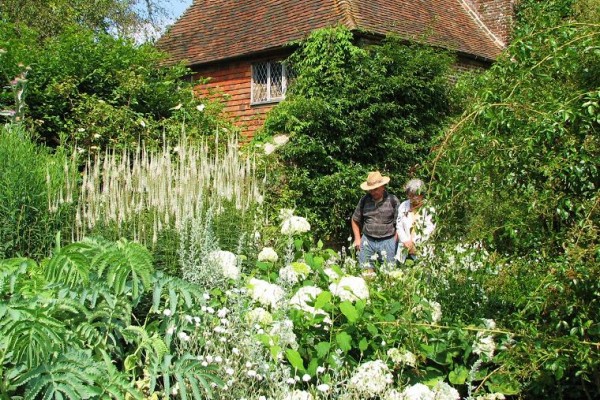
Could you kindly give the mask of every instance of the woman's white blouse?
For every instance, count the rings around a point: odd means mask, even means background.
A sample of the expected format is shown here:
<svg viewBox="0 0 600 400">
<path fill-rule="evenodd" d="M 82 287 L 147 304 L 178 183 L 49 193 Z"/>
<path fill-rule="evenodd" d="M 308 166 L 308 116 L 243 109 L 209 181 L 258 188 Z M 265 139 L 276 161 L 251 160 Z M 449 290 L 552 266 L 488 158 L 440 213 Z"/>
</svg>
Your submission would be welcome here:
<svg viewBox="0 0 600 400">
<path fill-rule="evenodd" d="M 407 255 L 403 243 L 411 239 L 417 245 L 421 244 L 429 239 L 435 228 L 435 224 L 432 217 L 435 210 L 431 207 L 422 206 L 416 213 L 410 211 L 410 200 L 406 200 L 399 205 L 396 226 L 399 238 L 398 249 L 396 257 L 399 261 L 404 262 Z"/>
</svg>

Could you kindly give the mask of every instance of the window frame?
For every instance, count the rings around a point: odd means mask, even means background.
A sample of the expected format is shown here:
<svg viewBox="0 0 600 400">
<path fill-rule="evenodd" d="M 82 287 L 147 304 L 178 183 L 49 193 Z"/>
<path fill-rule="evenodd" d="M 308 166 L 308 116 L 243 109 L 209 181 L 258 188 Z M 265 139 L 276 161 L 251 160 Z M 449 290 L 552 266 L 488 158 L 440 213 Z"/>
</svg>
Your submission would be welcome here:
<svg viewBox="0 0 600 400">
<path fill-rule="evenodd" d="M 287 90 L 289 86 L 290 78 L 289 68 L 286 62 L 281 60 L 266 60 L 264 61 L 259 61 L 251 63 L 251 83 L 250 92 L 251 96 L 250 103 L 252 105 L 260 105 L 280 102 L 285 99 Z M 266 90 L 266 99 L 262 100 L 255 100 L 255 70 L 259 64 L 266 64 L 267 75 Z M 272 78 L 273 64 L 281 64 L 281 85 L 282 91 L 281 96 L 275 97 L 271 96 Z"/>
</svg>

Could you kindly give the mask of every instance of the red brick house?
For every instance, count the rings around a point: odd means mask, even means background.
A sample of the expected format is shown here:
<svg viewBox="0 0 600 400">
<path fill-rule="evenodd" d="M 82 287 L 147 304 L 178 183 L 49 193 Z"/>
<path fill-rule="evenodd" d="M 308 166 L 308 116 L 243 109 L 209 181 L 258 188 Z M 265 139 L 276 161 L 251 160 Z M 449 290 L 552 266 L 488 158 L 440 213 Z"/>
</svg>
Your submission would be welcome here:
<svg viewBox="0 0 600 400">
<path fill-rule="evenodd" d="M 245 135 L 250 136 L 262 125 L 266 113 L 284 97 L 287 83 L 287 71 L 281 61 L 293 50 L 286 44 L 306 37 L 315 29 L 340 25 L 348 27 L 358 37 L 378 38 L 393 32 L 410 41 L 425 37 L 428 44 L 456 51 L 459 57 L 458 68 L 479 68 L 489 66 L 502 51 L 509 37 L 514 0 L 273 0 L 196 0 L 158 42 L 158 47 L 169 53 L 172 61 L 184 61 L 193 69 L 195 79 L 209 78 L 208 83 L 197 85 L 198 95 L 212 95 L 216 92 L 225 94 L 225 112 L 236 118 Z"/>
</svg>

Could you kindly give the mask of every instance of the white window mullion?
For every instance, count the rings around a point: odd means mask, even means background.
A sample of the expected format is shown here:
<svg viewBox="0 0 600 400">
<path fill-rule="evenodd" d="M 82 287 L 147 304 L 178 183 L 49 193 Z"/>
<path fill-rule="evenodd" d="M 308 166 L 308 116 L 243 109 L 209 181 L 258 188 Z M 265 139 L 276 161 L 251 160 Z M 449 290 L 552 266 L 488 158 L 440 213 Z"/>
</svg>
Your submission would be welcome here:
<svg viewBox="0 0 600 400">
<path fill-rule="evenodd" d="M 271 101 L 271 62 L 267 62 L 267 101 Z"/>
</svg>

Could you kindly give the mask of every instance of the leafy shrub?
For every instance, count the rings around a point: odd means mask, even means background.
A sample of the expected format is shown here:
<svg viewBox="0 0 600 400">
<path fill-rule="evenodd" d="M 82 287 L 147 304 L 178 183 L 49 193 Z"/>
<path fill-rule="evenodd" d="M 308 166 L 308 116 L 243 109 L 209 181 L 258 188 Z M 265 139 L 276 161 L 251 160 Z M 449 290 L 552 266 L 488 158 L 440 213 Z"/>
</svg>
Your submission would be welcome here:
<svg viewBox="0 0 600 400">
<path fill-rule="evenodd" d="M 31 68 L 28 75 L 26 121 L 39 135 L 49 145 L 67 144 L 88 150 L 109 147 L 134 147 L 142 140 L 150 147 L 163 142 L 164 137 L 175 142 L 181 135 L 183 124 L 189 138 L 201 138 L 214 132 L 218 127 L 233 130 L 232 125 L 218 116 L 221 110 L 220 104 L 195 97 L 191 82 L 184 80 L 189 71 L 182 65 L 163 66 L 164 56 L 149 44 L 139 45 L 127 40 L 81 28 L 69 28 L 57 35 L 40 42 L 28 28 L 2 21 L 0 25 L 0 48 L 6 52 L 0 65 L 0 74 L 12 80 L 20 71 L 18 65 L 22 64 Z M 12 106 L 12 101 L 8 93 L 3 93 L 0 102 Z"/>
<path fill-rule="evenodd" d="M 152 393 L 171 392 L 170 382 L 179 382 L 181 398 L 187 398 L 185 388 L 190 387 L 194 398 L 200 398 L 200 391 L 209 395 L 212 391 L 209 382 L 219 382 L 197 359 L 184 352 L 178 352 L 165 324 L 161 326 L 154 316 L 167 305 L 172 312 L 189 310 L 204 301 L 202 292 L 185 282 L 155 273 L 150 253 L 140 245 L 128 241 L 110 242 L 98 240 L 86 240 L 57 249 L 53 257 L 39 264 L 32 260 L 21 258 L 0 261 L 0 296 L 5 300 L 0 307 L 0 347 L 3 351 L 2 366 L 4 378 L 0 382 L 0 392 L 4 396 L 23 395 L 27 400 L 41 397 L 103 398 L 109 393 L 117 398 L 126 398 L 126 394 L 141 400 L 144 390 Z M 147 292 L 152 293 L 152 306 L 149 314 L 139 322 L 132 318 L 132 312 Z M 139 379 L 138 387 L 133 385 Z"/>
<path fill-rule="evenodd" d="M 354 45 L 352 33 L 342 27 L 315 31 L 288 60 L 297 76 L 285 100 L 269 114 L 260 140 L 279 134 L 290 134 L 290 141 L 275 153 L 281 169 L 270 183 L 276 207 L 296 207 L 300 214 L 310 216 L 316 228 L 326 238 L 347 237 L 350 215 L 360 196 L 359 184 L 370 170 L 382 170 L 392 175 L 391 189 L 401 187 L 405 178 L 416 171 L 430 149 L 431 139 L 438 133 L 445 118 L 450 112 L 450 88 L 447 76 L 452 60 L 450 55 L 424 46 L 403 44 L 398 38 L 388 37 L 380 45 L 362 46 Z"/>
<path fill-rule="evenodd" d="M 65 179 L 63 171 L 67 159 L 64 153 L 59 150 L 52 154 L 45 148 L 35 144 L 22 125 L 7 125 L 0 127 L 0 258 L 20 256 L 39 257 L 47 255 L 53 243 L 53 239 L 56 233 L 70 224 L 73 216 L 72 209 L 65 202 L 61 195 Z M 51 200 L 56 197 L 56 203 Z"/>
<path fill-rule="evenodd" d="M 600 58 L 597 50 L 598 30 L 596 25 L 578 22 L 569 17 L 571 1 L 541 2 L 523 2 L 520 14 L 523 19 L 515 33 L 515 39 L 503 57 L 487 72 L 472 81 L 467 109 L 443 137 L 430 165 L 431 176 L 441 184 L 436 185 L 442 215 L 440 220 L 447 223 L 446 235 L 453 236 L 464 234 L 474 240 L 483 239 L 502 251 L 522 253 L 541 248 L 547 253 L 556 254 L 578 240 L 572 234 L 577 231 L 580 238 L 582 230 L 575 227 L 584 223 L 595 232 L 598 228 L 599 134 L 600 97 L 598 75 L 589 72 L 600 69 Z M 586 247 L 593 252 L 598 241 L 588 240 Z"/>
</svg>

